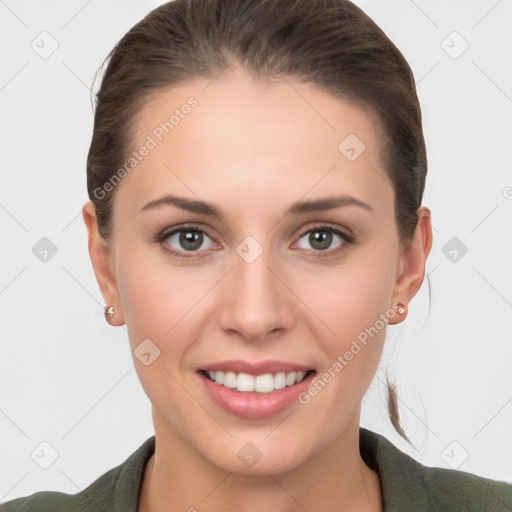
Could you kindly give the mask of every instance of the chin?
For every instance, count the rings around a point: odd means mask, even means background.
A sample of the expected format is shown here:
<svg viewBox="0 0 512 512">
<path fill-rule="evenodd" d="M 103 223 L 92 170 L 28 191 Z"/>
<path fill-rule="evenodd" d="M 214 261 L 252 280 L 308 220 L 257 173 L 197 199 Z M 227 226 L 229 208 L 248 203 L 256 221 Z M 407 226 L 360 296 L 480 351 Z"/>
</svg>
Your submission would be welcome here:
<svg viewBox="0 0 512 512">
<path fill-rule="evenodd" d="M 295 441 L 292 436 L 288 436 L 288 446 L 284 445 L 282 441 L 274 442 L 259 436 L 252 441 L 250 436 L 245 435 L 236 440 L 230 438 L 226 444 L 216 443 L 215 450 L 210 444 L 203 452 L 199 447 L 198 451 L 212 464 L 225 471 L 240 475 L 265 476 L 269 474 L 278 474 L 294 470 L 304 462 L 308 452 L 303 443 Z"/>
</svg>

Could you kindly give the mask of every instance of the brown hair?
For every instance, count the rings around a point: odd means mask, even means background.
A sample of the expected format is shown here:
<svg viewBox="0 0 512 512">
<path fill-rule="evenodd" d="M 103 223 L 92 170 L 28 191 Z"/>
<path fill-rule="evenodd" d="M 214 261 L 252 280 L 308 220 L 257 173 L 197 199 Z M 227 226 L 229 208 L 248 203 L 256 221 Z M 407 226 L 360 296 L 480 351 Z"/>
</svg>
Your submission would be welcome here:
<svg viewBox="0 0 512 512">
<path fill-rule="evenodd" d="M 89 197 L 95 205 L 99 232 L 105 241 L 110 240 L 112 229 L 112 204 L 115 187 L 103 187 L 123 164 L 134 143 L 134 119 L 149 96 L 164 89 L 198 77 L 213 78 L 233 62 L 241 63 L 245 70 L 256 78 L 275 78 L 281 75 L 301 82 L 312 82 L 335 96 L 369 106 L 377 115 L 383 136 L 382 152 L 386 173 L 395 190 L 395 219 L 402 249 L 410 243 L 416 227 L 425 184 L 427 162 L 420 107 L 412 71 L 402 54 L 377 25 L 358 7 L 346 0 L 176 0 L 158 7 L 128 31 L 105 59 L 108 64 L 97 95 L 93 134 L 87 161 L 87 185 Z M 395 386 L 387 382 L 390 420 L 402 437 L 407 438 L 400 424 Z"/>
</svg>

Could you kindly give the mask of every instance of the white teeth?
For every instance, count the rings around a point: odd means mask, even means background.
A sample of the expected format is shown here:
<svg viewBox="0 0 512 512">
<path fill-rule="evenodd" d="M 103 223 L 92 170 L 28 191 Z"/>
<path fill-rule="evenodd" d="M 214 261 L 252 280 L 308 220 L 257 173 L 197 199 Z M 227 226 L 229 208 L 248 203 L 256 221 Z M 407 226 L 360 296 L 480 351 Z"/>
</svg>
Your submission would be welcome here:
<svg viewBox="0 0 512 512">
<path fill-rule="evenodd" d="M 307 372 L 288 372 L 290 373 L 281 372 L 274 374 L 269 373 L 255 376 L 244 373 L 237 374 L 231 371 L 226 372 L 220 371 L 207 371 L 211 380 L 220 385 L 243 392 L 250 392 L 255 391 L 261 393 L 270 393 L 276 390 L 282 389 L 287 386 L 291 386 L 303 380 Z"/>
<path fill-rule="evenodd" d="M 281 373 L 277 373 L 274 377 L 274 388 L 277 389 L 281 389 L 285 387 L 286 387 L 286 374 L 283 372 L 279 372 Z"/>
<path fill-rule="evenodd" d="M 240 373 L 237 377 L 237 381 L 236 389 L 239 391 L 243 391 L 250 392 L 254 391 L 255 383 L 255 377 L 248 374 Z"/>
<path fill-rule="evenodd" d="M 259 375 L 255 377 L 255 385 L 254 387 L 255 391 L 262 393 L 268 393 L 274 391 L 275 387 L 274 386 L 274 377 L 270 374 L 265 374 L 263 375 Z"/>
<path fill-rule="evenodd" d="M 226 372 L 224 375 L 224 380 L 223 385 L 230 388 L 236 388 L 237 386 L 237 377 L 235 373 L 230 371 L 231 372 Z"/>
<path fill-rule="evenodd" d="M 287 386 L 293 385 L 295 383 L 296 377 L 296 372 L 291 372 L 286 375 L 286 382 Z"/>
</svg>

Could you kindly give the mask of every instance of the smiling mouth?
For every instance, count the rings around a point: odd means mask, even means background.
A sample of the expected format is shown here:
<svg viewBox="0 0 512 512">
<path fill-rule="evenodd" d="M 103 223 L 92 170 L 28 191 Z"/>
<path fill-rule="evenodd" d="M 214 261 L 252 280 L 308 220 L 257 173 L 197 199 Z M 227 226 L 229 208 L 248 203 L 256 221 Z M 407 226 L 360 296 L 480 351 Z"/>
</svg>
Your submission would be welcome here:
<svg viewBox="0 0 512 512">
<path fill-rule="evenodd" d="M 211 381 L 221 386 L 242 392 L 253 392 L 265 394 L 296 385 L 311 374 L 316 373 L 314 370 L 295 372 L 284 372 L 268 373 L 257 375 L 253 375 L 246 373 L 237 373 L 230 371 L 199 370 L 199 372 Z"/>
</svg>

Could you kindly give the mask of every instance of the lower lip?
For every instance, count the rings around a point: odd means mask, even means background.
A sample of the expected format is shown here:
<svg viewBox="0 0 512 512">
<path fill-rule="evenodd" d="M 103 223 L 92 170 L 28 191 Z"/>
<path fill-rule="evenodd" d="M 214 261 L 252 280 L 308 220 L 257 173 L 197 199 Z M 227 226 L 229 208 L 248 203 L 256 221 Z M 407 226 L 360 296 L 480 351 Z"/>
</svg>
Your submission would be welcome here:
<svg viewBox="0 0 512 512">
<path fill-rule="evenodd" d="M 306 390 L 310 385 L 315 375 L 315 372 L 311 372 L 299 383 L 269 393 L 249 392 L 242 392 L 215 383 L 200 372 L 197 373 L 203 382 L 206 389 L 213 401 L 225 411 L 231 414 L 241 417 L 251 419 L 259 419 L 269 417 L 277 414 L 287 409 L 298 399 L 298 395 Z"/>
</svg>

